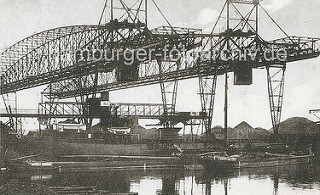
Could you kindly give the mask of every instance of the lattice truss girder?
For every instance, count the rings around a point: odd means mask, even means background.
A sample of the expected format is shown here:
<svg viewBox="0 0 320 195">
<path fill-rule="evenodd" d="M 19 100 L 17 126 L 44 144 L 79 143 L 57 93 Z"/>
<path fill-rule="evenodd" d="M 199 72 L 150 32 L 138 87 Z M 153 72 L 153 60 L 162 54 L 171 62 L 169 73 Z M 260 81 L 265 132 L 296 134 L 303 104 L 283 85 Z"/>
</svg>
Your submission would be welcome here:
<svg viewBox="0 0 320 195">
<path fill-rule="evenodd" d="M 109 91 L 139 86 L 143 85 L 159 83 L 163 80 L 170 81 L 197 77 L 200 75 L 206 76 L 211 75 L 215 72 L 214 70 L 217 66 L 218 75 L 224 75 L 226 63 L 220 60 L 218 55 L 216 61 L 206 60 L 211 57 L 205 53 L 211 51 L 209 46 L 203 47 L 209 42 L 215 43 L 211 48 L 214 48 L 216 52 L 223 50 L 226 46 L 226 40 L 224 36 L 202 35 L 202 37 L 199 36 L 201 43 L 199 47 L 188 50 L 184 58 L 182 58 L 177 61 L 180 65 L 179 70 L 175 70 L 168 66 L 160 78 L 160 74 L 158 68 L 157 60 L 149 60 L 139 64 L 139 76 L 138 80 L 125 82 L 117 81 L 115 72 L 103 73 L 99 73 L 99 83 L 97 86 L 97 92 L 105 91 Z M 241 56 L 235 53 L 233 57 L 232 55 L 227 70 L 230 72 L 234 71 L 234 65 L 241 63 L 254 68 L 259 68 L 274 64 L 286 63 L 316 57 L 320 55 L 320 39 L 296 37 L 294 37 L 279 39 L 269 42 L 263 41 L 264 40 L 257 41 L 252 37 L 248 40 L 242 40 L 234 34 L 230 45 L 230 49 L 235 48 L 241 49 L 248 48 L 252 50 L 256 48 L 261 48 L 256 54 L 255 60 L 251 60 L 252 54 L 248 53 L 245 61 L 237 59 Z M 81 94 L 80 90 L 77 86 L 78 81 L 74 79 L 64 81 L 58 85 L 67 86 L 52 91 L 52 93 L 62 98 L 75 96 Z M 273 48 L 275 52 L 285 48 L 288 53 L 287 59 L 283 62 L 276 59 L 272 60 L 265 60 L 264 55 L 264 51 Z M 91 93 L 93 84 L 91 81 L 90 76 L 86 75 L 85 77 L 90 79 L 83 79 L 84 83 L 82 89 L 84 93 Z M 195 56 L 199 51 L 205 56 L 203 61 Z"/>
<path fill-rule="evenodd" d="M 74 103 L 64 102 L 47 102 L 43 103 L 39 103 L 38 108 L 39 114 L 42 114 L 47 116 L 52 115 L 50 116 L 61 115 L 82 115 L 82 104 L 73 102 Z"/>
<path fill-rule="evenodd" d="M 80 46 L 87 44 L 93 37 L 97 37 L 97 34 L 103 30 L 99 30 L 97 26 L 69 26 L 67 27 L 59 28 L 43 32 L 27 38 L 14 45 L 1 54 L 0 58 L 1 60 L 1 66 L 6 68 L 4 73 L 2 74 L 3 84 L 10 83 L 20 80 L 29 76 L 40 75 L 44 73 L 69 66 L 76 59 L 65 59 L 66 54 L 62 52 L 77 50 Z"/>
<path fill-rule="evenodd" d="M 23 89 L 32 87 L 52 82 L 76 77 L 80 74 L 89 74 L 97 71 L 97 65 L 99 72 L 107 72 L 112 71 L 115 61 L 112 62 L 103 60 L 91 62 L 79 61 L 75 56 L 75 52 L 80 49 L 93 48 L 102 49 L 113 48 L 117 52 L 122 53 L 127 49 L 132 48 L 132 49 L 144 46 L 148 49 L 154 48 L 164 44 L 181 46 L 182 44 L 189 48 L 194 43 L 194 39 L 187 34 L 179 36 L 174 39 L 170 39 L 170 34 L 165 35 L 161 32 L 155 35 L 148 30 L 144 30 L 143 24 L 130 24 L 118 22 L 112 22 L 102 26 L 73 26 L 55 29 L 43 32 L 27 38 L 16 44 L 1 54 L 0 59 L 0 67 L 2 67 L 1 78 L 1 93 L 7 93 L 11 91 Z M 175 32 L 185 33 L 183 28 L 177 28 Z M 189 29 L 189 32 L 198 32 L 195 30 Z M 153 31 L 156 32 L 162 29 L 160 28 Z"/>
<path fill-rule="evenodd" d="M 112 115 L 121 117 L 136 116 L 142 118 L 164 118 L 164 111 L 163 104 L 153 104 L 131 103 L 111 103 L 110 106 L 110 110 Z M 79 117 L 89 117 L 87 113 L 83 112 L 84 107 L 88 108 L 88 103 L 74 102 L 58 102 L 51 101 L 47 102 L 39 103 L 38 109 L 38 113 L 45 116 L 55 118 L 76 116 Z M 178 113 L 175 114 L 176 118 L 174 119 L 188 118 L 201 119 L 204 117 L 203 113 L 191 113 L 187 112 L 182 114 Z M 100 117 L 98 116 L 92 116 L 95 117 Z"/>
</svg>

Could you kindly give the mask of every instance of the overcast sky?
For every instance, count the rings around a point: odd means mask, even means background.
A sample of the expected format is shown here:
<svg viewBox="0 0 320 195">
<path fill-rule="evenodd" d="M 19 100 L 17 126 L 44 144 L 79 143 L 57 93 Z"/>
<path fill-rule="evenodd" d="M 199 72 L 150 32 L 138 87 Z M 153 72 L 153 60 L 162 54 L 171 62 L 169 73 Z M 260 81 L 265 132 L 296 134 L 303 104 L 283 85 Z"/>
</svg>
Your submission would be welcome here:
<svg viewBox="0 0 320 195">
<path fill-rule="evenodd" d="M 35 33 L 61 26 L 80 24 L 97 24 L 104 4 L 104 0 L 7 0 L 0 0 L 0 52 L 20 40 Z M 295 116 L 300 116 L 315 120 L 317 119 L 308 113 L 308 109 L 320 108 L 320 62 L 320 58 L 317 58 L 288 64 L 285 82 L 285 95 L 282 120 Z M 246 121 L 254 127 L 271 128 L 267 87 L 266 70 L 254 70 L 253 80 L 254 84 L 250 86 L 229 86 L 229 126 L 233 127 L 242 121 Z M 271 15 L 289 35 L 320 37 L 320 0 L 264 0 L 261 4 L 268 10 Z M 212 28 L 225 0 L 156 0 L 159 6 L 173 26 L 202 28 L 206 33 Z M 159 84 L 145 87 L 114 92 L 110 94 L 112 102 L 122 102 L 161 103 Z M 196 79 L 180 81 L 178 92 L 177 111 L 200 111 L 200 99 L 197 93 L 198 83 Z M 37 108 L 37 104 L 40 100 L 40 92 L 43 88 L 23 91 L 19 93 L 19 108 Z M 267 40 L 284 36 L 272 23 L 265 14 L 261 13 L 260 18 L 260 35 Z M 215 104 L 213 125 L 223 125 L 223 78 L 219 78 Z M 149 20 L 149 27 L 152 28 L 166 24 L 153 5 L 150 5 Z M 233 77 L 230 73 L 229 83 L 233 82 Z"/>
</svg>

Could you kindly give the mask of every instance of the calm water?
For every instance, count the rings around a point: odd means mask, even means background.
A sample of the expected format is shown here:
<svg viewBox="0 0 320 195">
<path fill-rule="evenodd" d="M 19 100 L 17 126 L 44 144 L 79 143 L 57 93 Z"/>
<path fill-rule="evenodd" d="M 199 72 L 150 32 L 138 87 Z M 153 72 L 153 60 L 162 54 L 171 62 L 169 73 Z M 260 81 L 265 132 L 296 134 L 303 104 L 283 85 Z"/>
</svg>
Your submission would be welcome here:
<svg viewBox="0 0 320 195">
<path fill-rule="evenodd" d="M 6 175 L 2 174 L 0 182 L 3 184 L 10 179 L 15 179 L 27 182 L 36 182 L 51 186 L 95 186 L 99 189 L 108 190 L 115 193 L 128 192 L 137 192 L 144 195 L 161 194 L 174 194 L 187 195 L 191 194 L 198 195 L 204 194 L 208 195 L 213 194 L 279 194 L 320 194 L 320 167 L 316 165 L 302 165 L 296 166 L 278 168 L 258 169 L 250 169 L 225 173 L 210 173 L 202 171 L 187 171 L 174 169 L 160 170 L 143 170 L 139 171 L 125 170 L 115 170 L 88 172 L 66 173 L 52 172 L 44 173 L 23 173 L 12 175 Z"/>
</svg>

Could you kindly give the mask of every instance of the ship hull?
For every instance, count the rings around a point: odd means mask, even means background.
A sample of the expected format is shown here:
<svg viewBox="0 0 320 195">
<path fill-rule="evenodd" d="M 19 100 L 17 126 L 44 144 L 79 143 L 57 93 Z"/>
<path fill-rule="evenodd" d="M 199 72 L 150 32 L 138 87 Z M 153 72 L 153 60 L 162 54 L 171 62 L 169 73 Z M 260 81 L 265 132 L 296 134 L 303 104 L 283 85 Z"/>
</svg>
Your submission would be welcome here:
<svg viewBox="0 0 320 195">
<path fill-rule="evenodd" d="M 209 145 L 205 143 L 187 143 L 169 142 L 159 143 L 155 142 L 141 143 L 104 143 L 104 141 L 82 140 L 76 140 L 60 139 L 45 137 L 46 138 L 40 137 L 35 138 L 29 137 L 18 139 L 11 141 L 10 148 L 16 152 L 19 156 L 38 155 L 50 160 L 60 160 L 66 156 L 75 155 L 97 155 L 95 156 L 104 155 L 131 156 L 176 156 L 179 152 L 175 146 L 176 145 L 182 150 L 184 154 L 196 155 L 202 153 L 214 150 L 215 145 Z"/>
</svg>

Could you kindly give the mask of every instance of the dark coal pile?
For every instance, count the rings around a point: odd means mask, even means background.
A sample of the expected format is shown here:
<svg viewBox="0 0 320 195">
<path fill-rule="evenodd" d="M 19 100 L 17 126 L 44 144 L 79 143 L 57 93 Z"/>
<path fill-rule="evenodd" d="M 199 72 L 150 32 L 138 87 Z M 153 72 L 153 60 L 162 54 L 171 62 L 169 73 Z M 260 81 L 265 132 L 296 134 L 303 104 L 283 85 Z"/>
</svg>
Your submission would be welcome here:
<svg viewBox="0 0 320 195">
<path fill-rule="evenodd" d="M 8 183 L 1 186 L 0 187 L 0 194 L 13 195 L 37 195 L 45 195 L 56 194 L 55 192 L 51 190 L 48 186 L 44 186 L 39 184 L 29 183 L 20 182 L 16 180 L 10 180 Z"/>
</svg>

